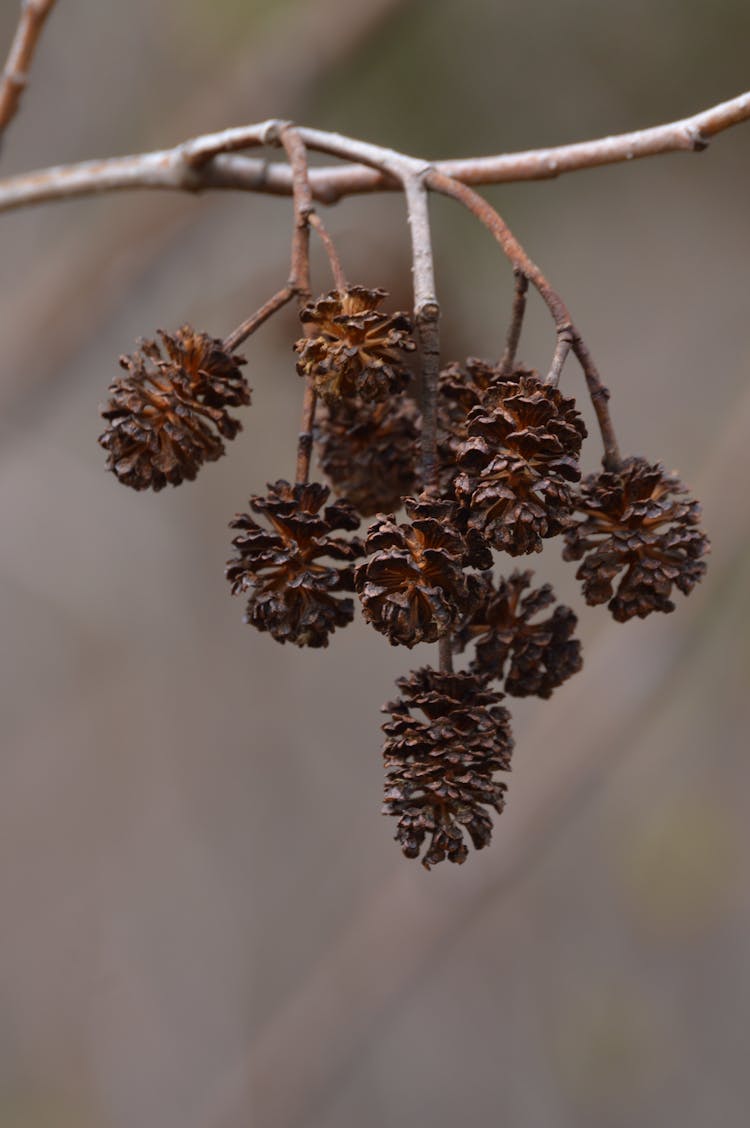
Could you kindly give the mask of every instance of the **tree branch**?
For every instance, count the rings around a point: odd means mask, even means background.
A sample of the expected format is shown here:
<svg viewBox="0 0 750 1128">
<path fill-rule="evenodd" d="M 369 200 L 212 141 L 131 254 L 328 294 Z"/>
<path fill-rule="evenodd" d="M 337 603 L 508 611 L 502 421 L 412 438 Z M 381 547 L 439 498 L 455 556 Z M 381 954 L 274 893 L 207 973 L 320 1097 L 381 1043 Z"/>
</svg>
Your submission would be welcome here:
<svg viewBox="0 0 750 1128">
<path fill-rule="evenodd" d="M 263 143 L 262 131 L 277 123 L 271 122 L 199 137 L 171 149 L 43 169 L 0 181 L 0 212 L 44 202 L 125 189 L 143 188 L 200 191 L 211 189 L 230 189 L 277 195 L 292 195 L 292 177 L 288 164 L 232 155 L 237 150 Z M 678 151 L 699 152 L 719 133 L 750 118 L 750 91 L 680 121 L 638 131 L 567 145 L 500 155 L 437 161 L 434 166 L 440 172 L 471 186 L 554 178 L 568 172 Z M 322 167 L 310 170 L 309 181 L 314 199 L 331 204 L 348 195 L 400 188 L 398 177 L 375 168 L 360 155 L 356 163 L 334 168 Z M 348 151 L 312 143 L 336 136 L 308 129 L 305 143 L 349 160 Z M 382 155 L 392 151 L 369 146 Z M 207 149 L 217 154 L 203 161 Z"/>
<path fill-rule="evenodd" d="M 28 75 L 35 51 L 47 18 L 57 0 L 22 0 L 18 25 L 0 81 L 0 135 L 4 131 L 18 110 L 22 94 L 28 82 Z"/>
</svg>

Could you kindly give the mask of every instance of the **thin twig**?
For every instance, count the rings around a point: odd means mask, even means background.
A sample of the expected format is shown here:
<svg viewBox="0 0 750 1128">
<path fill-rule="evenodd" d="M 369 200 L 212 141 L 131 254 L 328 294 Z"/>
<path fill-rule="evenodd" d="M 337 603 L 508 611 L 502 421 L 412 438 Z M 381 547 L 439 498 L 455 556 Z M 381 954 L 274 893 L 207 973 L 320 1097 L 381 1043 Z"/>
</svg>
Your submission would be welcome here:
<svg viewBox="0 0 750 1128">
<path fill-rule="evenodd" d="M 609 469 L 614 469 L 621 463 L 620 455 L 608 406 L 609 392 L 602 382 L 592 357 L 579 332 L 574 325 L 570 314 L 560 295 L 553 289 L 540 269 L 531 259 L 495 209 L 482 197 L 467 186 L 435 170 L 431 170 L 425 174 L 425 183 L 431 188 L 460 202 L 482 222 L 493 235 L 516 270 L 521 271 L 535 287 L 545 302 L 556 325 L 558 338 L 567 337 L 583 369 L 590 395 L 601 433 L 604 450 L 604 464 Z"/>
<path fill-rule="evenodd" d="M 500 366 L 501 375 L 509 375 L 513 370 L 521 334 L 526 305 L 526 297 L 528 289 L 528 277 L 520 270 L 514 270 L 515 278 L 515 289 L 510 322 L 507 335 L 505 349 Z"/>
<path fill-rule="evenodd" d="M 279 140 L 286 152 L 293 175 L 294 225 L 290 284 L 297 294 L 300 308 L 311 299 L 310 262 L 310 217 L 314 210 L 309 182 L 306 147 L 297 130 L 288 124 L 279 130 Z M 317 397 L 312 377 L 308 376 L 306 380 L 297 450 L 295 480 L 298 485 L 308 483 L 313 439 L 313 428 Z"/>
<path fill-rule="evenodd" d="M 608 405 L 610 397 L 610 391 L 603 383 L 588 348 L 578 332 L 573 328 L 573 337 L 572 348 L 582 367 L 602 438 L 604 450 L 603 464 L 607 470 L 616 471 L 621 464 L 622 460 Z"/>
<path fill-rule="evenodd" d="M 22 93 L 27 86 L 30 67 L 46 20 L 57 0 L 22 0 L 19 20 L 6 63 L 0 79 L 0 134 L 4 131 L 18 110 Z"/>
<path fill-rule="evenodd" d="M 429 494 L 437 494 L 439 490 L 438 429 L 438 404 L 440 357 L 439 321 L 440 310 L 436 295 L 434 261 L 429 212 L 429 198 L 422 176 L 409 173 L 402 175 L 412 247 L 412 266 L 415 322 L 420 350 L 422 386 L 421 403 L 422 420 L 421 437 L 423 491 Z M 439 667 L 442 672 L 452 672 L 452 648 L 450 635 L 439 640 Z"/>
<path fill-rule="evenodd" d="M 420 350 L 422 385 L 422 428 L 421 433 L 422 455 L 422 481 L 424 490 L 435 494 L 438 489 L 437 421 L 438 384 L 440 365 L 439 321 L 440 310 L 435 291 L 434 264 L 430 227 L 428 194 L 421 177 L 404 173 L 403 181 L 411 238 L 413 265 L 414 315 Z"/>
<path fill-rule="evenodd" d="M 252 315 L 243 322 L 225 338 L 223 344 L 226 351 L 231 352 L 250 336 L 267 320 L 292 299 L 297 291 L 288 284 L 274 295 Z"/>
<path fill-rule="evenodd" d="M 339 257 L 331 236 L 322 220 L 317 212 L 313 211 L 309 216 L 309 223 L 315 230 L 320 238 L 326 252 L 333 276 L 336 289 L 343 292 L 347 287 L 347 280 Z"/>
<path fill-rule="evenodd" d="M 562 370 L 573 343 L 573 339 L 570 330 L 564 330 L 558 333 L 557 342 L 555 351 L 549 373 L 545 382 L 556 387 L 558 386 Z"/>
<path fill-rule="evenodd" d="M 205 139 L 199 137 L 172 149 L 60 166 L 35 171 L 0 181 L 0 211 L 84 195 L 135 188 L 156 188 L 178 190 L 234 189 L 277 195 L 292 195 L 292 176 L 288 164 L 226 154 L 226 148 L 243 148 L 257 145 L 258 125 L 227 131 L 224 147 L 219 142 L 220 134 L 209 135 L 213 152 L 224 153 L 195 168 L 185 159 L 196 160 Z M 567 145 L 490 156 L 436 161 L 435 169 L 462 182 L 476 186 L 552 178 L 570 172 L 672 152 L 701 152 L 712 137 L 750 118 L 750 91 L 684 119 L 646 129 Z M 350 194 L 399 189 L 399 177 L 368 166 L 362 158 L 340 150 L 337 155 L 360 163 L 312 169 L 308 178 L 314 199 L 331 204 Z M 323 131 L 313 131 L 320 138 Z M 244 145 L 243 133 L 249 138 Z"/>
</svg>

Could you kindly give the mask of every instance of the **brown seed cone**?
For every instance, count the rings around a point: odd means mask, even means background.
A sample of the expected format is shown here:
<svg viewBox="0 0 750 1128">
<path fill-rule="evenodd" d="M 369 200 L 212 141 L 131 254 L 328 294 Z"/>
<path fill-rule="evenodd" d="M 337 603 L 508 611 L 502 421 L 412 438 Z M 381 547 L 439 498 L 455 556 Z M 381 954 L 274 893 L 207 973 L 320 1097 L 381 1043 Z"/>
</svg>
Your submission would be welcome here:
<svg viewBox="0 0 750 1128">
<path fill-rule="evenodd" d="M 468 357 L 464 363 L 453 362 L 440 371 L 438 394 L 438 436 L 439 485 L 443 496 L 451 496 L 458 472 L 457 457 L 459 449 L 468 438 L 467 419 L 470 410 L 481 403 L 482 396 L 492 384 L 504 379 L 500 365 L 474 357 Z M 532 369 L 519 365 L 514 370 L 510 378 L 515 380 L 524 375 L 538 378 L 538 374 Z"/>
<path fill-rule="evenodd" d="M 672 612 L 675 606 L 670 600 L 673 584 L 686 596 L 705 574 L 706 564 L 702 558 L 710 549 L 709 541 L 698 525 L 701 512 L 699 503 L 683 496 L 688 491 L 679 479 L 666 473 L 661 464 L 650 464 L 643 458 L 635 457 L 625 461 L 618 472 L 606 472 L 586 477 L 575 504 L 583 515 L 565 534 L 564 559 L 584 561 L 577 571 L 587 602 L 594 605 L 606 602 L 615 620 L 624 622 L 636 616 L 642 618 L 654 611 Z M 614 580 L 624 571 L 615 592 Z"/>
<path fill-rule="evenodd" d="M 394 512 L 401 507 L 403 496 L 414 493 L 419 453 L 420 414 L 414 401 L 404 397 L 367 405 L 357 397 L 322 406 L 316 426 L 317 447 L 321 468 L 339 493 L 352 503 L 361 515 L 367 517 L 379 513 Z"/>
<path fill-rule="evenodd" d="M 480 678 L 467 673 L 442 673 L 427 666 L 397 681 L 403 696 L 383 708 L 392 718 L 382 726 L 386 736 L 384 755 L 386 774 L 384 813 L 399 817 L 396 837 L 407 857 L 417 858 L 428 835 L 430 840 L 421 862 L 427 869 L 445 859 L 460 864 L 469 855 L 464 835 L 469 835 L 476 849 L 483 849 L 491 841 L 492 821 L 485 807 L 502 813 L 506 784 L 492 779 L 497 771 L 509 771 L 513 744 L 508 711 L 498 703 L 503 695 L 489 690 Z M 422 712 L 424 719 L 412 714 Z"/>
<path fill-rule="evenodd" d="M 464 538 L 452 522 L 454 503 L 423 495 L 419 499 L 404 498 L 405 508 L 411 523 L 397 524 L 393 515 L 380 515 L 368 531 L 365 546 L 367 560 L 355 568 L 355 584 L 366 619 L 394 645 L 400 644 L 410 648 L 421 642 L 434 642 L 451 630 L 468 610 L 473 596 L 473 587 L 469 585 L 463 570 L 470 554 Z"/>
<path fill-rule="evenodd" d="M 317 393 L 327 402 L 357 395 L 367 402 L 379 401 L 404 389 L 412 377 L 400 354 L 414 351 L 417 345 L 411 336 L 412 322 L 404 312 L 388 315 L 378 309 L 387 295 L 385 291 L 354 286 L 342 291 L 332 291 L 301 311 L 302 322 L 313 327 L 315 334 L 301 339 L 294 345 L 298 354 L 297 369 L 300 375 L 312 378 Z"/>
<path fill-rule="evenodd" d="M 523 374 L 491 384 L 483 394 L 481 404 L 471 410 L 467 421 L 468 439 L 460 445 L 457 455 L 461 470 L 455 482 L 456 496 L 469 510 L 468 527 L 478 529 L 492 546 L 514 556 L 542 550 L 542 539 L 557 535 L 570 525 L 573 500 L 569 483 L 579 481 L 580 471 L 577 459 L 587 430 L 575 406 L 575 401 L 533 375 Z"/>
<path fill-rule="evenodd" d="M 575 612 L 562 605 L 556 606 L 551 616 L 533 624 L 529 621 L 556 601 L 551 585 L 547 584 L 523 594 L 530 586 L 533 571 L 514 571 L 508 579 L 502 578 L 496 588 L 490 575 L 478 580 L 480 589 L 475 610 L 463 622 L 454 635 L 454 648 L 461 653 L 471 641 L 476 644 L 475 657 L 470 666 L 471 672 L 481 677 L 505 681 L 505 691 L 515 696 L 536 695 L 545 699 L 570 676 L 582 668 L 580 640 L 572 638 L 577 622 Z"/>
<path fill-rule="evenodd" d="M 339 598 L 338 593 L 353 591 L 353 561 L 363 553 L 361 543 L 356 537 L 350 540 L 330 535 L 335 529 L 355 530 L 360 520 L 347 502 L 337 501 L 323 509 L 331 491 L 321 484 L 291 485 L 283 479 L 268 487 L 268 495 L 251 497 L 250 506 L 254 512 L 264 515 L 270 528 L 262 526 L 251 515 L 238 515 L 230 525 L 242 532 L 232 540 L 238 554 L 228 562 L 226 573 L 234 594 L 250 592 L 245 620 L 262 631 L 268 631 L 279 643 L 292 642 L 299 646 L 323 647 L 328 645 L 328 637 L 335 628 L 347 625 L 353 618 L 354 604 L 351 598 Z M 325 556 L 344 563 L 340 567 L 321 561 Z"/>
<path fill-rule="evenodd" d="M 160 331 L 161 346 L 152 340 L 141 341 L 139 352 L 119 358 L 128 375 L 117 377 L 109 387 L 110 399 L 101 414 L 109 423 L 98 441 L 108 453 L 107 467 L 125 484 L 137 490 L 151 488 L 158 491 L 168 484 L 179 485 L 184 479 L 193 480 L 202 463 L 218 459 L 226 451 L 221 437 L 234 439 L 242 424 L 227 413 L 226 407 L 250 404 L 250 389 L 238 367 L 247 363 L 243 357 L 226 352 L 221 341 L 184 325 L 173 335 Z"/>
</svg>

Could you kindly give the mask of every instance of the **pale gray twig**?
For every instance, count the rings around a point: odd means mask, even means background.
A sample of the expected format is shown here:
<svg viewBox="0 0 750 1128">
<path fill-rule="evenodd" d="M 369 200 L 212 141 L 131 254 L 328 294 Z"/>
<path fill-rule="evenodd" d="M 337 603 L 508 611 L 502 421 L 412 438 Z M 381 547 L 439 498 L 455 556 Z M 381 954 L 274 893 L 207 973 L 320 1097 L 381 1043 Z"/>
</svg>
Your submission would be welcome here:
<svg viewBox="0 0 750 1128">
<path fill-rule="evenodd" d="M 258 145 L 258 133 L 271 122 L 199 137 L 171 149 L 60 166 L 27 173 L 0 181 L 0 211 L 66 198 L 134 188 L 154 188 L 194 191 L 223 188 L 270 194 L 292 195 L 292 178 L 288 164 L 232 155 L 236 149 Z M 689 117 L 638 131 L 561 146 L 482 157 L 463 158 L 434 162 L 436 170 L 469 185 L 483 185 L 553 178 L 569 172 L 671 152 L 704 150 L 713 136 L 750 118 L 750 91 Z M 400 188 L 399 176 L 368 166 L 372 163 L 361 154 L 355 163 L 340 167 L 311 169 L 310 184 L 314 198 L 331 204 L 347 195 Z M 314 142 L 337 137 L 313 130 L 304 130 L 307 145 L 349 160 L 348 152 Z M 207 144 L 217 155 L 197 168 L 189 163 L 199 152 L 203 158 Z M 387 151 L 370 145 L 380 153 L 379 161 Z"/>
</svg>

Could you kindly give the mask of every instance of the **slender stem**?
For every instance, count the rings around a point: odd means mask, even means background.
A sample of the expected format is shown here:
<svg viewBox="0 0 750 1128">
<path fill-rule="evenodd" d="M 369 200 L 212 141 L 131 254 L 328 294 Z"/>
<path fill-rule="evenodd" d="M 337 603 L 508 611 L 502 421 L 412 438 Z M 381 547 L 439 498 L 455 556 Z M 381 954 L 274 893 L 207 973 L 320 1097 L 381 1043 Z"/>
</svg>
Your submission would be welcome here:
<svg viewBox="0 0 750 1128">
<path fill-rule="evenodd" d="M 291 284 L 296 288 L 301 306 L 311 299 L 309 249 L 310 235 L 309 220 L 314 208 L 309 182 L 306 149 L 297 130 L 287 125 L 280 130 L 280 142 L 286 151 L 293 179 L 294 229 L 293 233 L 291 263 Z"/>
<path fill-rule="evenodd" d="M 244 321 L 226 337 L 223 343 L 226 351 L 231 352 L 258 329 L 261 325 L 292 299 L 296 292 L 292 286 L 288 285 L 275 294 L 251 316 Z"/>
<path fill-rule="evenodd" d="M 154 188 L 190 191 L 228 189 L 280 195 L 292 195 L 293 179 L 289 164 L 233 155 L 239 150 L 270 141 L 280 123 L 268 122 L 195 138 L 172 149 L 52 167 L 0 180 L 0 211 L 84 195 L 138 188 Z M 555 147 L 482 157 L 437 161 L 435 169 L 466 184 L 484 185 L 554 178 L 560 174 L 672 152 L 699 152 L 718 133 L 750 119 L 750 91 L 692 116 L 652 128 Z M 308 148 L 322 148 L 321 138 L 337 138 L 326 150 L 353 162 L 342 167 L 321 167 L 310 170 L 309 181 L 314 198 L 330 205 L 351 194 L 399 189 L 400 181 L 394 166 L 374 165 L 362 155 L 361 144 L 320 131 L 309 131 Z M 401 155 L 369 145 L 370 156 L 375 152 L 397 158 Z"/>
<path fill-rule="evenodd" d="M 610 391 L 603 383 L 586 344 L 574 329 L 572 348 L 582 367 L 602 438 L 604 450 L 603 464 L 607 470 L 615 471 L 620 467 L 622 460 L 608 405 Z"/>
<path fill-rule="evenodd" d="M 333 276 L 336 289 L 340 291 L 346 290 L 348 284 L 341 262 L 332 239 L 317 211 L 313 211 L 309 216 L 309 222 L 319 236 L 326 252 Z"/>
<path fill-rule="evenodd" d="M 297 447 L 296 474 L 295 480 L 299 484 L 306 484 L 309 479 L 311 457 L 313 441 L 313 429 L 317 397 L 312 379 L 308 377 L 305 388 Z"/>
<path fill-rule="evenodd" d="M 297 130 L 290 126 L 283 126 L 278 136 L 287 154 L 293 177 L 294 227 L 291 260 L 291 284 L 297 293 L 299 306 L 304 306 L 311 298 L 310 269 L 310 217 L 314 210 L 309 182 L 306 147 Z M 312 376 L 307 376 L 298 438 L 295 477 L 296 484 L 308 483 L 313 439 L 313 429 L 317 397 Z M 305 332 L 309 333 L 311 327 L 305 326 Z"/>
<path fill-rule="evenodd" d="M 22 94 L 28 82 L 28 75 L 35 51 L 43 28 L 56 0 L 22 0 L 19 20 L 6 63 L 0 79 L 0 134 L 6 128 L 18 110 Z"/>
<path fill-rule="evenodd" d="M 616 468 L 621 460 L 608 405 L 609 391 L 603 384 L 589 351 L 576 327 L 563 300 L 551 286 L 538 266 L 533 262 L 497 212 L 486 200 L 467 186 L 435 170 L 431 170 L 424 176 L 427 186 L 460 202 L 482 222 L 493 235 L 516 270 L 521 271 L 535 287 L 545 302 L 555 323 L 559 339 L 564 336 L 569 337 L 572 348 L 582 367 L 600 430 L 604 449 L 604 462 L 608 469 Z"/>
<path fill-rule="evenodd" d="M 521 334 L 526 305 L 526 299 L 528 287 L 528 277 L 521 271 L 517 269 L 514 271 L 515 277 L 515 288 L 511 314 L 511 318 L 508 330 L 505 349 L 500 366 L 501 375 L 509 375 L 513 370 Z"/>
<path fill-rule="evenodd" d="M 412 247 L 413 264 L 414 314 L 420 349 L 422 381 L 422 475 L 423 489 L 429 493 L 437 493 L 439 488 L 438 475 L 438 455 L 437 412 L 440 363 L 439 319 L 440 311 L 435 292 L 434 263 L 430 227 L 428 194 L 421 176 L 404 175 L 403 184 L 407 205 Z"/>
<path fill-rule="evenodd" d="M 556 387 L 558 386 L 561 373 L 564 365 L 573 343 L 572 335 L 569 328 L 558 333 L 556 347 L 549 373 L 546 379 L 546 383 Z"/>
<path fill-rule="evenodd" d="M 439 667 L 441 672 L 446 673 L 453 673 L 453 656 L 452 637 L 450 633 L 439 640 Z"/>
</svg>

